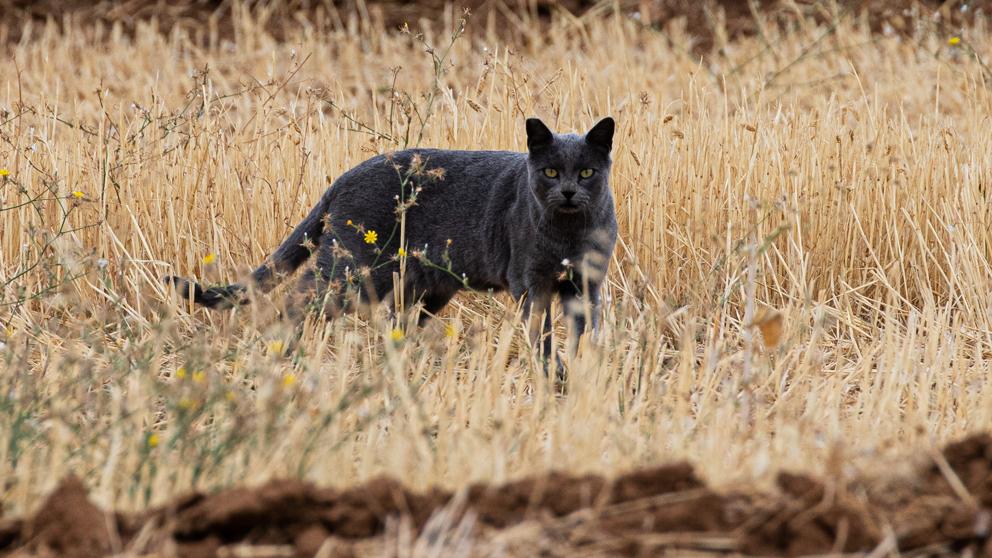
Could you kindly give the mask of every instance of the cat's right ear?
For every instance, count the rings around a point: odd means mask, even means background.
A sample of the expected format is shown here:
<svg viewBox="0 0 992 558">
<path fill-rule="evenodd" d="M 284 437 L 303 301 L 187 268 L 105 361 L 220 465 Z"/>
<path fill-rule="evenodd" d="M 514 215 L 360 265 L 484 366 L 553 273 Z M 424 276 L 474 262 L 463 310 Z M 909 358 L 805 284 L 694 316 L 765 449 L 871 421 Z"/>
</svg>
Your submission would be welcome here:
<svg viewBox="0 0 992 558">
<path fill-rule="evenodd" d="M 539 118 L 530 118 L 526 120 L 527 144 L 529 150 L 546 147 L 552 144 L 553 140 L 553 133 Z"/>
</svg>

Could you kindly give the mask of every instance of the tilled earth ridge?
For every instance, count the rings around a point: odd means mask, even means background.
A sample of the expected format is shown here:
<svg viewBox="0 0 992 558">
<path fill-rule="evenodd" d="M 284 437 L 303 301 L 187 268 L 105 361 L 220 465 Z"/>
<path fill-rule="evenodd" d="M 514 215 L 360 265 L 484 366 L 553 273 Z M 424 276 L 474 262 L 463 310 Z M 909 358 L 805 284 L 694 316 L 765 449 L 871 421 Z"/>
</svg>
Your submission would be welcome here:
<svg viewBox="0 0 992 558">
<path fill-rule="evenodd" d="M 475 484 L 455 493 L 438 489 L 415 493 L 392 479 L 380 478 L 341 491 L 292 480 L 276 480 L 256 488 L 235 487 L 213 494 L 193 493 L 156 508 L 133 514 L 106 512 L 92 504 L 81 481 L 66 478 L 32 516 L 0 520 L 0 556 L 50 556 L 83 557 L 117 554 L 198 557 L 229 556 L 351 556 L 409 554 L 409 546 L 442 555 L 460 549 L 472 555 L 534 556 L 613 555 L 654 556 L 669 551 L 693 551 L 709 554 L 789 555 L 899 551 L 907 555 L 992 555 L 992 436 L 980 433 L 928 456 L 927 464 L 911 476 L 866 479 L 852 483 L 788 473 L 778 475 L 778 490 L 772 493 L 720 492 L 707 487 L 688 464 L 680 463 L 639 470 L 610 480 L 596 475 L 577 476 L 555 472 L 499 485 Z"/>
</svg>

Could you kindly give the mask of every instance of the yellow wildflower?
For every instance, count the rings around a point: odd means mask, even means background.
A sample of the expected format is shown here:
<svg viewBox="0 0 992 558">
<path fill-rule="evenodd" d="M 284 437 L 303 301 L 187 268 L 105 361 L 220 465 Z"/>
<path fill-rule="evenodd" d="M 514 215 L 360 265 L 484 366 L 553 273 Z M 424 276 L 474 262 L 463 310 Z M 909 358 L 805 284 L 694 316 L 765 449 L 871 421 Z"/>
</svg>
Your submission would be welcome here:
<svg viewBox="0 0 992 558">
<path fill-rule="evenodd" d="M 187 373 L 186 369 L 183 367 L 181 367 L 176 370 L 175 377 L 179 379 L 183 379 L 186 377 Z"/>
<path fill-rule="evenodd" d="M 285 388 L 292 387 L 296 383 L 297 379 L 294 374 L 291 373 L 284 376 L 282 383 Z"/>
<path fill-rule="evenodd" d="M 445 327 L 445 336 L 449 338 L 454 338 L 457 334 L 456 330 L 454 326 L 448 323 Z"/>
<path fill-rule="evenodd" d="M 962 38 L 955 36 L 948 39 L 948 44 L 952 46 L 954 46 L 960 44 Z"/>
<path fill-rule="evenodd" d="M 364 234 L 364 242 L 368 244 L 375 244 L 378 238 L 376 231 L 370 230 Z"/>
<path fill-rule="evenodd" d="M 81 199 L 84 197 L 84 193 L 81 191 L 77 190 L 72 192 L 72 197 L 76 199 Z"/>
<path fill-rule="evenodd" d="M 181 409 L 188 410 L 194 408 L 194 401 L 188 398 L 183 398 L 179 401 L 178 405 Z"/>
<path fill-rule="evenodd" d="M 225 398 L 229 401 L 234 401 L 236 397 L 235 393 L 232 391 L 227 391 L 225 394 Z"/>
<path fill-rule="evenodd" d="M 159 435 L 157 433 L 153 433 L 147 436 L 147 443 L 148 447 L 153 448 L 157 447 L 159 445 L 160 439 Z"/>
<path fill-rule="evenodd" d="M 406 257 L 407 256 L 407 252 L 404 248 L 400 247 L 397 253 L 398 256 L 402 257 Z"/>
<path fill-rule="evenodd" d="M 208 254 L 202 258 L 202 262 L 204 265 L 208 265 L 213 264 L 216 260 L 216 256 L 214 253 L 210 253 Z"/>
<path fill-rule="evenodd" d="M 353 225 L 353 221 L 350 219 L 349 218 L 346 222 L 347 227 L 348 226 L 352 226 Z"/>
<path fill-rule="evenodd" d="M 267 347 L 269 354 L 281 355 L 284 351 L 285 345 L 282 341 L 278 340 L 274 340 L 269 342 Z"/>
<path fill-rule="evenodd" d="M 10 175 L 10 171 L 8 169 L 4 168 L 0 168 L 0 177 L 6 177 Z"/>
<path fill-rule="evenodd" d="M 390 334 L 390 338 L 395 342 L 399 342 L 403 340 L 405 335 L 402 330 L 397 328 L 392 330 Z"/>
<path fill-rule="evenodd" d="M 206 377 L 205 372 L 201 370 L 193 371 L 192 378 L 195 383 L 203 383 Z"/>
</svg>

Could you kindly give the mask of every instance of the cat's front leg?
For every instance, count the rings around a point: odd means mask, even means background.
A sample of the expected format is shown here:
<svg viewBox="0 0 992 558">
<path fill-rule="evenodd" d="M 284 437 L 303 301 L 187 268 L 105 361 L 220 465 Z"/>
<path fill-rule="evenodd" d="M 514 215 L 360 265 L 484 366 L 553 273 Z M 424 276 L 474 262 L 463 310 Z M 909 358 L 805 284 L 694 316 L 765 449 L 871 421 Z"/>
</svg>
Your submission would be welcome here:
<svg viewBox="0 0 992 558">
<path fill-rule="evenodd" d="M 553 352 L 551 333 L 552 329 L 551 303 L 553 296 L 553 289 L 534 287 L 524 288 L 511 286 L 511 293 L 517 301 L 521 301 L 522 318 L 526 328 L 531 346 L 537 350 L 545 372 L 547 375 Z M 564 380 L 564 371 L 561 359 L 557 359 L 557 378 L 559 382 Z"/>
<path fill-rule="evenodd" d="M 577 351 L 579 342 L 587 327 L 587 321 L 595 334 L 599 328 L 599 315 L 601 310 L 599 284 L 583 281 L 581 277 L 577 276 L 569 280 L 559 283 L 558 292 L 569 329 L 568 342 L 568 358 L 574 358 Z"/>
<path fill-rule="evenodd" d="M 527 329 L 530 342 L 532 346 L 541 348 L 542 358 L 546 358 L 550 354 L 551 346 L 550 332 L 551 328 L 551 320 L 550 309 L 552 296 L 550 292 L 539 291 L 532 289 L 525 295 L 522 305 L 522 318 Z"/>
</svg>

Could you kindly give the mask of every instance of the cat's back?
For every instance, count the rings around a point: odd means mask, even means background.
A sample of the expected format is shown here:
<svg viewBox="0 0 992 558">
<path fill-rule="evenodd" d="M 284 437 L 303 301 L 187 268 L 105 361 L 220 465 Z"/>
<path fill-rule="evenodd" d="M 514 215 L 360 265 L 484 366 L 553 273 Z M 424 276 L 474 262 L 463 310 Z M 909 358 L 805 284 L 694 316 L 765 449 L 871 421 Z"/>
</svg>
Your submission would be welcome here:
<svg viewBox="0 0 992 558">
<path fill-rule="evenodd" d="M 399 182 L 416 183 L 421 186 L 436 183 L 455 183 L 462 184 L 482 181 L 489 185 L 499 177 L 518 172 L 526 167 L 526 154 L 509 151 L 484 151 L 417 148 L 393 152 L 375 156 L 359 164 L 342 175 L 334 187 L 363 184 L 364 189 L 370 187 L 372 182 L 381 183 L 390 187 Z"/>
<path fill-rule="evenodd" d="M 525 163 L 527 157 L 525 153 L 502 150 L 462 150 L 422 149 L 418 148 L 401 151 L 396 153 L 396 157 L 410 161 L 418 156 L 428 168 L 443 168 L 454 174 L 465 173 L 472 174 L 483 171 L 502 171 L 520 164 Z"/>
<path fill-rule="evenodd" d="M 526 171 L 527 154 L 509 151 L 484 151 L 427 149 L 415 148 L 378 155 L 361 163 L 341 175 L 328 192 L 331 206 L 353 212 L 393 212 L 402 189 L 404 199 L 416 188 L 419 210 L 428 210 L 437 205 L 449 207 L 461 205 L 463 209 L 503 204 L 515 195 L 515 185 Z"/>
</svg>

